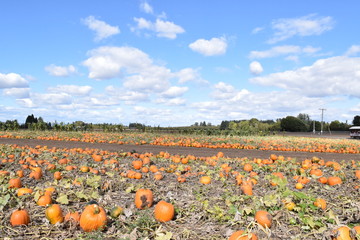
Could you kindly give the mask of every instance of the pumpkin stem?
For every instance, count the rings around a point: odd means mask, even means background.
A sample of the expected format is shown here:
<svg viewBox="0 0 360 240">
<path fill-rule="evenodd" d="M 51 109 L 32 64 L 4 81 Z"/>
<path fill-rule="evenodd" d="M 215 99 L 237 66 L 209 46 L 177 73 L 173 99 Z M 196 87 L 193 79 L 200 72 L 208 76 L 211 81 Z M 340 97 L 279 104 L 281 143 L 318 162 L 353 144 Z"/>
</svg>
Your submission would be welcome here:
<svg viewBox="0 0 360 240">
<path fill-rule="evenodd" d="M 94 205 L 94 214 L 99 214 L 100 212 L 99 206 L 95 204 Z"/>
</svg>

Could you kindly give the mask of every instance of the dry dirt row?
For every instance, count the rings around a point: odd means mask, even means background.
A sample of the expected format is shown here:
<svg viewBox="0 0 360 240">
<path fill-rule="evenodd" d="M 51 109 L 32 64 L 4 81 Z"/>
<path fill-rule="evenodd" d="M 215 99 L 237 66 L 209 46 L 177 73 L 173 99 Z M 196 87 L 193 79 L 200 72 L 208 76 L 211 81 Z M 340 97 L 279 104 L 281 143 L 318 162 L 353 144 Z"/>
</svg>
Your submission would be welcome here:
<svg viewBox="0 0 360 240">
<path fill-rule="evenodd" d="M 237 157 L 260 158 L 268 158 L 271 154 L 282 155 L 286 157 L 290 157 L 295 158 L 299 161 L 315 156 L 323 159 L 329 161 L 329 160 L 333 161 L 352 160 L 360 161 L 360 154 L 354 154 L 327 153 L 317 152 L 313 153 L 305 152 L 273 151 L 254 150 L 236 149 L 217 149 L 205 148 L 183 147 L 174 146 L 173 147 L 150 145 L 123 145 L 107 143 L 91 143 L 81 142 L 61 141 L 47 140 L 25 139 L 16 139 L 0 138 L 0 144 L 16 144 L 20 146 L 26 146 L 34 147 L 38 145 L 43 146 L 62 148 L 89 148 L 113 151 L 122 151 L 126 152 L 133 151 L 140 153 L 150 152 L 156 154 L 162 151 L 172 154 L 186 155 L 190 154 L 199 157 L 206 157 L 216 155 L 219 151 L 223 152 L 225 156 L 233 158 Z"/>
</svg>

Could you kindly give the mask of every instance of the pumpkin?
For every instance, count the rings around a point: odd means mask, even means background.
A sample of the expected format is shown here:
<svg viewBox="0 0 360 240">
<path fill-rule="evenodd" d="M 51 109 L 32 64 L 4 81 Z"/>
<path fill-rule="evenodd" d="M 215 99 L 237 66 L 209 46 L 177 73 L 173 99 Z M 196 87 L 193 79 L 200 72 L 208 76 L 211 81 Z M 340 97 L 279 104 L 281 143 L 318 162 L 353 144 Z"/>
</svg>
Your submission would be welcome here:
<svg viewBox="0 0 360 240">
<path fill-rule="evenodd" d="M 252 184 L 245 182 L 241 185 L 241 189 L 244 195 L 252 196 L 253 194 L 252 188 Z"/>
<path fill-rule="evenodd" d="M 210 184 L 211 182 L 211 178 L 208 176 L 202 176 L 200 179 L 200 183 L 205 184 Z"/>
<path fill-rule="evenodd" d="M 123 208 L 119 206 L 116 206 L 112 208 L 110 212 L 110 216 L 114 218 L 116 218 L 120 216 L 123 212 Z"/>
<path fill-rule="evenodd" d="M 66 221 L 64 222 L 71 222 L 77 224 L 79 223 L 80 219 L 80 213 L 76 211 L 74 212 L 68 212 L 65 216 L 64 220 Z"/>
<path fill-rule="evenodd" d="M 13 178 L 9 180 L 9 188 L 20 188 L 22 187 L 22 183 L 20 178 Z"/>
<path fill-rule="evenodd" d="M 339 184 L 343 183 L 342 182 L 341 178 L 340 177 L 332 176 L 333 177 L 328 177 L 328 185 L 333 186 Z"/>
<path fill-rule="evenodd" d="M 17 196 L 21 196 L 25 194 L 30 194 L 34 191 L 32 189 L 28 188 L 19 188 L 17 192 Z"/>
<path fill-rule="evenodd" d="M 314 206 L 315 206 L 320 208 L 324 210 L 326 209 L 326 200 L 321 198 L 317 198 L 319 199 L 316 199 L 314 203 L 313 202 Z"/>
<path fill-rule="evenodd" d="M 248 163 L 246 163 L 243 168 L 245 170 L 243 171 L 251 172 L 253 169 L 252 165 Z"/>
<path fill-rule="evenodd" d="M 37 205 L 41 206 L 45 206 L 52 203 L 51 195 L 46 194 L 40 197 L 39 198 L 37 201 Z"/>
<path fill-rule="evenodd" d="M 56 204 L 54 204 L 47 207 L 47 209 L 45 211 L 46 218 L 50 221 L 51 224 L 62 223 L 64 219 L 60 205 Z"/>
<path fill-rule="evenodd" d="M 175 212 L 174 206 L 172 204 L 162 200 L 155 206 L 154 211 L 154 216 L 157 221 L 162 222 L 166 222 L 171 220 L 174 218 Z"/>
<path fill-rule="evenodd" d="M 255 219 L 257 223 L 264 227 L 270 228 L 272 224 L 272 218 L 271 214 L 266 211 L 260 210 L 258 211 L 257 211 L 255 215 Z"/>
<path fill-rule="evenodd" d="M 59 180 L 63 177 L 62 176 L 61 172 L 58 171 L 54 173 L 54 178 L 55 180 Z"/>
<path fill-rule="evenodd" d="M 359 179 L 360 179 L 360 170 L 356 170 L 355 173 L 356 178 Z"/>
<path fill-rule="evenodd" d="M 27 225 L 30 223 L 30 218 L 28 213 L 27 210 L 23 209 L 20 209 L 16 210 L 12 213 L 10 218 L 10 222 L 12 226 Z"/>
<path fill-rule="evenodd" d="M 101 230 L 105 228 L 107 221 L 107 216 L 105 211 L 102 207 L 97 204 L 92 204 L 86 206 L 80 217 L 80 227 L 86 232 L 96 231 L 97 230 Z"/>
<path fill-rule="evenodd" d="M 138 189 L 135 195 L 135 206 L 139 209 L 143 209 L 146 207 L 151 207 L 153 203 L 153 194 L 151 190 L 149 189 Z"/>
<path fill-rule="evenodd" d="M 139 170 L 141 169 L 143 165 L 143 161 L 141 160 L 135 160 L 131 162 L 133 163 L 132 164 L 134 168 L 134 169 Z"/>
<path fill-rule="evenodd" d="M 256 235 L 252 233 L 245 233 L 245 231 L 244 230 L 240 230 L 235 232 L 229 237 L 229 239 L 227 240 L 256 240 L 258 239 Z"/>
<path fill-rule="evenodd" d="M 334 230 L 333 231 L 334 237 L 331 239 L 336 240 L 353 240 L 353 239 L 350 235 L 350 228 L 346 226 L 342 226 Z"/>
</svg>

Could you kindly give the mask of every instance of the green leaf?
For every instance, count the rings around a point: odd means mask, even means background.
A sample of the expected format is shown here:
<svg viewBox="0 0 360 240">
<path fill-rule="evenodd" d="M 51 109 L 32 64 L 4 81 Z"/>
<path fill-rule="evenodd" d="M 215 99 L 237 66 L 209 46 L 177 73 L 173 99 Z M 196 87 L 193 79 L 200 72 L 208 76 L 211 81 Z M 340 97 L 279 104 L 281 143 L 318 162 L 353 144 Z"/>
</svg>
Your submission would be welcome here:
<svg viewBox="0 0 360 240">
<path fill-rule="evenodd" d="M 82 191 L 78 192 L 75 192 L 75 194 L 79 199 L 83 199 L 88 200 L 89 199 L 88 195 L 84 194 L 84 192 Z"/>
<path fill-rule="evenodd" d="M 60 195 L 59 193 L 59 196 L 56 200 L 56 202 L 66 205 L 69 204 L 68 196 L 65 194 L 61 193 Z"/>
<path fill-rule="evenodd" d="M 172 237 L 172 233 L 170 232 L 166 232 L 165 234 L 163 233 L 159 233 L 155 238 L 155 240 L 170 240 Z"/>
<path fill-rule="evenodd" d="M 99 197 L 99 193 L 96 191 L 92 192 L 91 195 L 92 199 L 98 199 Z"/>
<path fill-rule="evenodd" d="M 86 184 L 94 188 L 98 188 L 100 185 L 101 176 L 95 175 L 91 177 L 86 180 Z"/>
<path fill-rule="evenodd" d="M 10 194 L 6 194 L 5 196 L 1 197 L 0 198 L 0 210 L 2 211 L 5 206 L 6 206 L 9 201 L 10 197 L 11 197 Z"/>
</svg>

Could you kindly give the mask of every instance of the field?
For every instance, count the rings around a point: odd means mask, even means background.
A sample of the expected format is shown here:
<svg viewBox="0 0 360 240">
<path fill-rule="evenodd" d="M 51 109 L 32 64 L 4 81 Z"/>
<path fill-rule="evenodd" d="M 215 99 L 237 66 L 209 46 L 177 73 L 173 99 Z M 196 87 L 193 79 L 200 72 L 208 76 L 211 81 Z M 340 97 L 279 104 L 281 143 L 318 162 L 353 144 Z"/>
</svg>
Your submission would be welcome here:
<svg viewBox="0 0 360 240">
<path fill-rule="evenodd" d="M 229 239 L 233 233 L 240 230 L 255 234 L 258 239 L 360 239 L 360 141 L 345 139 L 337 139 L 275 136 L 271 137 L 221 137 L 158 135 L 143 133 L 76 133 L 24 132 L 0 132 L 0 183 L 0 238 L 20 239 Z M 106 219 L 96 221 L 101 226 L 95 231 L 86 231 L 95 216 L 85 215 L 84 210 L 87 205 L 105 209 Z M 28 225 L 12 226 L 12 213 L 18 209 L 26 209 L 30 219 Z M 45 211 L 55 204 L 60 206 L 63 217 L 46 216 Z M 136 197 L 142 189 L 150 189 L 153 196 L 153 203 L 146 197 L 140 198 L 140 206 Z M 163 212 L 159 210 L 163 200 L 175 207 L 173 217 L 170 209 Z M 76 216 L 69 220 L 64 216 L 74 212 L 82 215 L 80 221 Z M 261 220 L 258 211 L 267 211 Z M 19 197 L 19 192 L 30 192 Z M 44 195 L 48 202 L 42 204 Z M 160 220 L 168 215 L 167 220 Z"/>
</svg>

